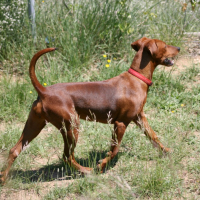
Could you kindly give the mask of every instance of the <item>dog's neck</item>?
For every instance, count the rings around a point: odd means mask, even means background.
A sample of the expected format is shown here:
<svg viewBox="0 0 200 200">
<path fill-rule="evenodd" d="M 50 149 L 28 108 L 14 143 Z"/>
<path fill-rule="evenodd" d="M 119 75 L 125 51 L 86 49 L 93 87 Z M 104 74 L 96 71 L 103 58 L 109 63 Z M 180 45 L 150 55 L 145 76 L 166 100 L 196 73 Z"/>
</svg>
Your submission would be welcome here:
<svg viewBox="0 0 200 200">
<path fill-rule="evenodd" d="M 130 67 L 131 68 L 136 71 L 138 72 L 147 78 L 151 80 L 152 80 L 153 72 L 156 66 L 156 63 L 154 62 L 152 57 L 150 53 L 144 50 L 143 52 L 143 50 L 139 50 L 136 54 L 134 58 Z"/>
</svg>

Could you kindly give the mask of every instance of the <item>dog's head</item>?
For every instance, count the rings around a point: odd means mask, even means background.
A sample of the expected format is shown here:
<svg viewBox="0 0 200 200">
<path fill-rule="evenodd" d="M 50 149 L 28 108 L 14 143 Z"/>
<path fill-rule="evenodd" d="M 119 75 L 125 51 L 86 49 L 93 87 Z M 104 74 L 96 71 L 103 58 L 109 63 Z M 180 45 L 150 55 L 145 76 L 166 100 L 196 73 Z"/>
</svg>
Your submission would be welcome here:
<svg viewBox="0 0 200 200">
<path fill-rule="evenodd" d="M 164 42 L 160 40 L 156 39 L 151 39 L 144 37 L 136 41 L 131 44 L 132 48 L 136 51 L 148 51 L 151 55 L 153 59 L 153 60 L 157 65 L 159 64 L 167 66 L 172 66 L 174 63 L 173 58 L 179 53 L 180 49 L 179 47 L 172 46 L 168 45 Z"/>
</svg>

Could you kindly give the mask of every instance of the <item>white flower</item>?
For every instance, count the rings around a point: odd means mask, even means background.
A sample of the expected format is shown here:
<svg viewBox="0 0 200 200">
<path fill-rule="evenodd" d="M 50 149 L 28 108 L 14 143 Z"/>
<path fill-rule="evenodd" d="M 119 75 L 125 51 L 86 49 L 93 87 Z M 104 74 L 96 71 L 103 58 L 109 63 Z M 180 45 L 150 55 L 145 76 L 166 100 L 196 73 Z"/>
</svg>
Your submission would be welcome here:
<svg viewBox="0 0 200 200">
<path fill-rule="evenodd" d="M 7 38 L 11 36 L 10 35 L 9 32 L 13 32 L 15 30 L 20 30 L 18 29 L 22 28 L 20 22 L 26 12 L 26 5 L 24 2 L 24 0 L 12 0 L 12 4 L 10 4 L 7 6 L 0 1 L 0 13 L 2 13 L 2 16 L 0 20 L 0 33 L 1 31 L 0 38 L 0 39 L 2 45 L 4 40 L 5 42 Z"/>
</svg>

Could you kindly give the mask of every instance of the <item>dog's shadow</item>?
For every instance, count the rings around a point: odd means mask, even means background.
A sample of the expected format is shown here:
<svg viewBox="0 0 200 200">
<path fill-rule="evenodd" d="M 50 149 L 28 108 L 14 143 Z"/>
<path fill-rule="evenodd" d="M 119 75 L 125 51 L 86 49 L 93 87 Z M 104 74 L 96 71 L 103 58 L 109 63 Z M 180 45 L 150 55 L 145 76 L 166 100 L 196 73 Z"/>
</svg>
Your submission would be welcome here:
<svg viewBox="0 0 200 200">
<path fill-rule="evenodd" d="M 55 180 L 68 180 L 75 179 L 83 177 L 83 175 L 75 169 L 71 168 L 68 164 L 64 163 L 65 162 L 61 160 L 56 163 L 48 165 L 45 166 L 39 169 L 33 170 L 28 170 L 24 171 L 20 170 L 12 170 L 11 175 L 12 179 L 21 179 L 22 183 L 46 182 L 47 182 Z M 100 151 L 102 152 L 94 151 L 90 152 L 89 151 L 89 155 L 87 159 L 84 159 L 80 158 L 80 159 L 76 158 L 76 161 L 81 165 L 85 167 L 89 167 L 94 168 L 93 172 L 91 173 L 98 173 L 100 172 L 96 169 L 96 165 L 97 165 L 99 160 L 106 157 L 106 155 L 107 151 Z M 119 152 L 112 161 L 108 163 L 105 170 L 108 170 L 114 167 L 119 158 L 121 154 L 120 152 Z"/>
</svg>

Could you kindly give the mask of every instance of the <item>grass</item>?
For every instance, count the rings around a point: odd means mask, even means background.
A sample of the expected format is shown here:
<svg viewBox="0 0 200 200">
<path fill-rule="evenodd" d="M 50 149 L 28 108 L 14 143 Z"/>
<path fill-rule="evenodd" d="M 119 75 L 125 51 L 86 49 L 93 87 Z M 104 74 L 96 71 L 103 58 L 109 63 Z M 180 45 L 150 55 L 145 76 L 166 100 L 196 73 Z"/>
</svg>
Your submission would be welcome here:
<svg viewBox="0 0 200 200">
<path fill-rule="evenodd" d="M 17 192 L 22 190 L 33 193 L 43 199 L 61 199 L 70 198 L 80 199 L 84 198 L 95 199 L 97 198 L 104 199 L 112 198 L 117 199 L 135 199 L 133 198 L 146 199 L 150 198 L 157 199 L 166 199 L 183 198 L 194 199 L 198 197 L 199 171 L 199 157 L 198 152 L 200 152 L 199 137 L 199 86 L 194 84 L 198 76 L 198 65 L 189 66 L 189 67 L 177 76 L 160 69 L 156 70 L 154 74 L 154 86 L 150 89 L 145 109 L 149 122 L 153 128 L 158 134 L 162 142 L 167 146 L 173 149 L 173 153 L 166 157 L 161 157 L 156 149 L 153 149 L 150 143 L 139 129 L 132 124 L 127 130 L 122 142 L 120 151 L 118 156 L 108 167 L 106 173 L 82 177 L 75 171 L 62 163 L 61 158 L 63 147 L 63 143 L 62 138 L 58 131 L 50 125 L 31 143 L 29 148 L 18 157 L 12 168 L 11 176 L 6 185 L 2 189 L 4 194 L 12 188 Z M 15 101 L 14 105 L 8 105 L 7 113 L 12 113 L 15 105 L 24 111 L 22 112 L 15 110 L 16 115 L 8 116 L 4 110 L 5 119 L 1 122 L 5 123 L 4 131 L 0 134 L 0 145 L 3 155 L 7 154 L 9 149 L 14 145 L 20 136 L 23 125 L 22 121 L 26 119 L 29 108 L 24 105 L 28 105 L 36 96 L 35 92 L 29 94 L 30 85 L 24 81 L 18 83 L 5 77 L 3 81 L 5 85 L 10 86 L 4 91 L 0 91 L 5 95 L 16 94 L 16 99 L 20 98 L 21 88 L 25 88 L 22 102 L 13 100 Z M 82 121 L 79 141 L 76 151 L 76 157 L 78 162 L 85 166 L 95 166 L 97 161 L 102 158 L 109 149 L 111 133 L 111 127 L 93 122 Z M 54 183 L 52 189 L 44 189 L 43 183 Z M 127 63 L 122 63 L 116 66 L 123 71 L 127 67 Z M 112 76 L 112 68 L 103 68 L 111 71 Z M 195 85 L 191 88 L 186 85 Z M 50 58 L 53 64 L 54 59 Z M 52 82 L 45 81 L 49 84 Z M 112 66 L 114 69 L 114 62 Z"/>
<path fill-rule="evenodd" d="M 131 1 L 127 0 L 117 1 L 106 0 L 105 2 L 86 0 L 88 1 L 66 1 L 68 8 L 58 1 L 36 1 L 37 42 L 34 44 L 29 31 L 29 25 L 26 18 L 21 19 L 19 32 L 15 34 L 4 27 L 4 34 L 10 36 L 0 42 L 0 70 L 0 168 L 2 167 L 10 149 L 19 139 L 33 101 L 38 97 L 29 79 L 28 70 L 30 59 L 37 50 L 51 46 L 57 46 L 59 50 L 44 56 L 38 61 L 36 72 L 39 81 L 43 84 L 51 85 L 60 82 L 69 82 L 105 80 L 117 75 L 128 69 L 131 63 L 134 54 L 131 50 L 130 44 L 135 40 L 143 36 L 161 39 L 171 44 L 183 47 L 183 38 L 184 32 L 199 31 L 199 14 L 197 8 L 193 13 L 189 4 L 185 14 L 182 10 L 182 4 L 178 1 Z M 199 105 L 200 99 L 199 74 L 199 64 L 191 64 L 183 69 L 179 74 L 159 68 L 154 73 L 153 80 L 154 84 L 149 91 L 147 102 L 144 109 L 151 127 L 156 131 L 161 141 L 174 152 L 167 156 L 161 156 L 144 135 L 134 124 L 130 124 L 123 139 L 118 156 L 108 165 L 105 174 L 93 174 L 83 177 L 78 173 L 62 162 L 63 142 L 61 134 L 52 125 L 48 124 L 41 133 L 20 156 L 16 159 L 6 185 L 0 187 L 0 197 L 6 199 L 17 198 L 60 199 L 177 199 L 199 199 L 200 167 L 200 127 L 199 123 L 200 119 Z M 78 162 L 85 166 L 95 167 L 97 162 L 104 157 L 109 149 L 112 129 L 112 125 L 104 125 L 95 122 L 81 121 L 79 140 L 75 153 Z"/>
</svg>

